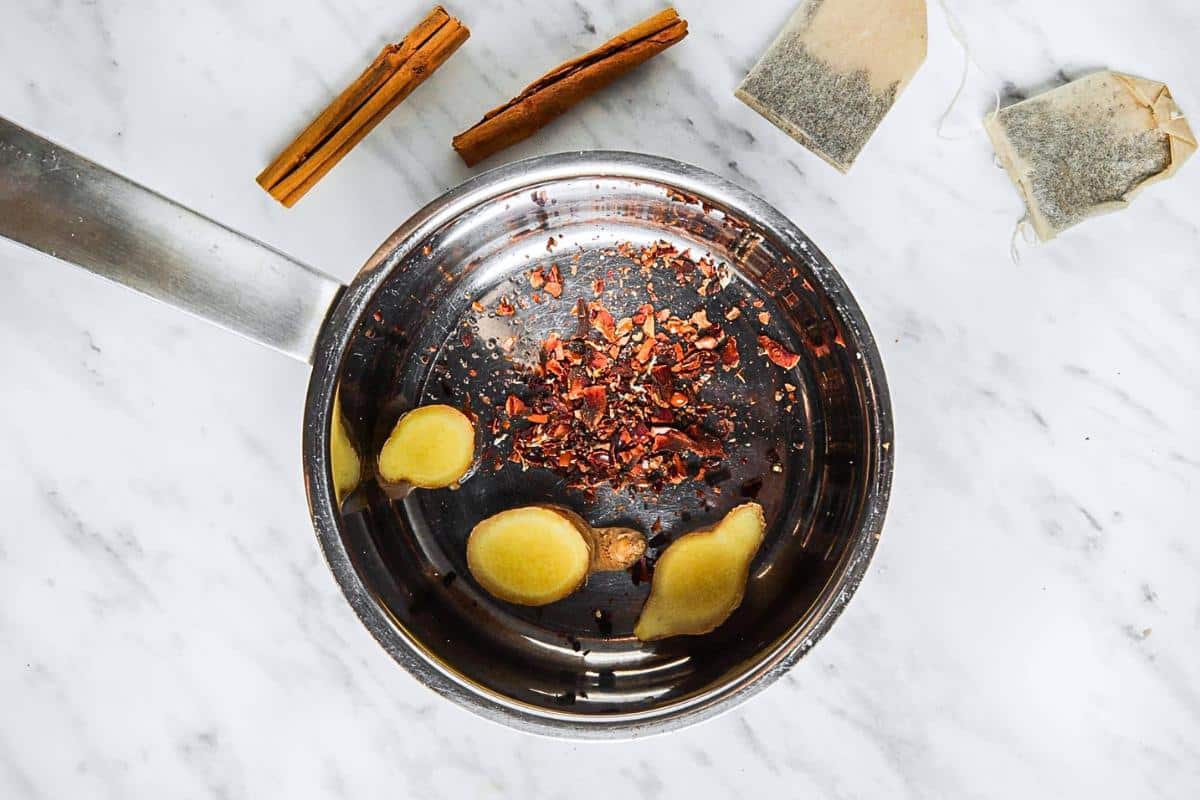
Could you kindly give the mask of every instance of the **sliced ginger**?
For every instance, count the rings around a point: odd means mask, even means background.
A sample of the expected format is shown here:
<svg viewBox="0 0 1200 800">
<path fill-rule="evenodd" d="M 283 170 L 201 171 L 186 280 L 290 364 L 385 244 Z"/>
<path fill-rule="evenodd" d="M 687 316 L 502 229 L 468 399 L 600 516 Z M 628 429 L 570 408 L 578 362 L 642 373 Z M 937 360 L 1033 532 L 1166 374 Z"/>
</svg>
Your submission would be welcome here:
<svg viewBox="0 0 1200 800">
<path fill-rule="evenodd" d="M 361 475 L 361 464 L 359 456 L 348 434 L 341 411 L 340 394 L 335 394 L 331 426 L 330 451 L 330 459 L 336 499 L 338 503 L 358 486 Z"/>
<path fill-rule="evenodd" d="M 414 409 L 400 418 L 381 450 L 378 460 L 378 472 L 386 483 L 407 483 L 420 488 L 443 488 L 456 484 L 470 469 L 475 457 L 475 432 L 471 421 L 459 410 L 447 405 L 429 405 Z"/>
<path fill-rule="evenodd" d="M 766 526 L 762 507 L 756 503 L 747 503 L 733 509 L 714 527 L 689 533 L 672 543 L 660 557 L 655 568 L 650 594 L 634 629 L 635 636 L 643 642 L 681 635 L 697 635 L 710 632 L 727 620 L 742 601 L 752 559 L 763 542 Z"/>
<path fill-rule="evenodd" d="M 500 599 L 520 605 L 541 606 L 561 600 L 577 591 L 592 572 L 624 570 L 633 565 L 645 553 L 646 543 L 642 534 L 632 529 L 619 527 L 593 528 L 581 517 L 567 509 L 548 505 L 537 505 L 506 510 L 483 520 L 471 531 L 467 544 L 467 559 L 470 572 L 483 588 Z"/>
</svg>

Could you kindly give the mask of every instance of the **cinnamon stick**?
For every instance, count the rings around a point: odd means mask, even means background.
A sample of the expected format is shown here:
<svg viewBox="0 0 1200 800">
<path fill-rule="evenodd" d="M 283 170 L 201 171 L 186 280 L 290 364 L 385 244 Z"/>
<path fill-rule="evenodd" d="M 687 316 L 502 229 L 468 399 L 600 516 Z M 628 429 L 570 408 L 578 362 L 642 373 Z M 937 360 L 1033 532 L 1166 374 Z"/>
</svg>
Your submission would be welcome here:
<svg viewBox="0 0 1200 800">
<path fill-rule="evenodd" d="M 668 8 L 622 33 L 592 51 L 558 66 L 525 88 L 517 97 L 490 111 L 473 127 L 454 137 L 453 146 L 469 167 L 497 152 L 530 136 L 581 100 L 611 83 L 625 73 L 684 38 L 687 33 L 687 22 L 679 17 L 673 8 Z"/>
<path fill-rule="evenodd" d="M 402 101 L 446 60 L 469 36 L 469 30 L 439 5 L 400 42 L 388 45 L 350 86 L 339 95 L 257 178 L 257 182 L 284 206 L 291 207 Z"/>
</svg>

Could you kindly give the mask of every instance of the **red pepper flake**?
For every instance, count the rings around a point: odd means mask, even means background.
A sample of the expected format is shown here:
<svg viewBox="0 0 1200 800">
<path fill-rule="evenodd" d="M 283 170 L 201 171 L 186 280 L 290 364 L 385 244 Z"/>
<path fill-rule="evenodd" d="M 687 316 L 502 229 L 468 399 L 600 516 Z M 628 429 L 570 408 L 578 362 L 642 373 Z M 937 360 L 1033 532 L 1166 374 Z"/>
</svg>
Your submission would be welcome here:
<svg viewBox="0 0 1200 800">
<path fill-rule="evenodd" d="M 645 319 L 642 323 L 642 330 L 644 335 L 649 338 L 654 337 L 656 332 L 654 315 L 645 315 Z"/>
<path fill-rule="evenodd" d="M 534 290 L 542 289 L 546 282 L 545 272 L 543 267 L 538 267 L 530 273 L 530 285 Z"/>
<path fill-rule="evenodd" d="M 486 310 L 484 305 L 476 301 L 472 301 L 471 308 L 477 313 L 482 313 Z"/>
<path fill-rule="evenodd" d="M 616 335 L 615 322 L 610 312 L 604 309 L 600 309 L 593 313 L 592 322 L 593 327 L 600 331 L 606 340 L 613 343 L 617 337 Z"/>
<path fill-rule="evenodd" d="M 721 350 L 721 362 L 724 369 L 729 370 L 737 368 L 740 363 L 740 356 L 736 340 L 732 337 L 728 337 L 725 341 L 725 343 Z"/>
<path fill-rule="evenodd" d="M 733 321 L 741 317 L 741 309 L 736 306 L 733 306 L 724 313 L 724 318 L 729 321 Z"/>
<path fill-rule="evenodd" d="M 654 349 L 655 343 L 653 340 L 646 340 L 640 347 L 635 356 L 638 362 L 644 364 L 649 362 Z"/>
<path fill-rule="evenodd" d="M 678 453 L 672 454 L 668 472 L 669 476 L 668 479 L 670 483 L 675 484 L 683 482 L 687 477 L 687 468 L 682 456 Z"/>
<path fill-rule="evenodd" d="M 539 414 L 528 414 L 526 417 L 527 421 L 537 424 L 543 424 L 549 421 L 549 417 L 545 414 L 537 413 Z"/>
<path fill-rule="evenodd" d="M 771 318 L 770 312 L 763 312 L 759 312 L 757 316 L 760 323 L 764 325 L 769 325 Z"/>
<path fill-rule="evenodd" d="M 502 297 L 497 304 L 496 314 L 499 316 L 511 316 L 515 314 L 515 308 L 511 302 L 506 297 Z"/>
<path fill-rule="evenodd" d="M 506 414 L 510 417 L 516 417 L 522 415 L 528 408 L 526 403 L 518 397 L 514 395 L 509 395 L 506 400 L 505 407 Z"/>
<path fill-rule="evenodd" d="M 765 350 L 769 360 L 783 369 L 792 369 L 797 365 L 800 359 L 799 355 L 788 350 L 768 336 L 763 335 L 758 337 L 758 343 Z"/>
<path fill-rule="evenodd" d="M 655 453 L 664 451 L 677 453 L 690 452 L 700 455 L 709 455 L 714 453 L 713 447 L 709 444 L 703 443 L 683 432 L 675 429 L 667 429 L 661 433 L 654 435 L 652 448 Z"/>
<path fill-rule="evenodd" d="M 556 299 L 561 297 L 563 290 L 563 285 L 561 272 L 557 263 L 551 265 L 550 273 L 545 282 L 545 291 L 552 297 Z"/>
<path fill-rule="evenodd" d="M 600 297 L 604 293 L 606 286 L 604 279 L 596 279 L 592 285 L 593 292 L 596 297 Z"/>
<path fill-rule="evenodd" d="M 604 386 L 590 386 L 582 389 L 581 394 L 585 404 L 593 413 L 593 421 L 598 421 L 604 414 L 607 408 L 607 394 Z"/>
</svg>

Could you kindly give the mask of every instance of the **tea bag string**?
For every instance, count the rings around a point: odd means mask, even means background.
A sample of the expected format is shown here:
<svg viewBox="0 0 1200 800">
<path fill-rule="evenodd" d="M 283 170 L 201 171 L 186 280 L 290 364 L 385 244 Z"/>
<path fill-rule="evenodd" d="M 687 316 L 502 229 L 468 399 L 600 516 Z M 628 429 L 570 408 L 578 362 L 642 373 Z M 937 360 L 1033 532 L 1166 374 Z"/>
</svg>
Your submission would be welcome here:
<svg viewBox="0 0 1200 800">
<path fill-rule="evenodd" d="M 1027 246 L 1034 246 L 1037 242 L 1036 237 L 1032 230 L 1032 222 L 1027 210 L 1014 226 L 1010 241 L 1009 253 L 1011 262 L 1015 265 L 1021 265 L 1021 255 L 1018 243 L 1022 242 Z"/>
<path fill-rule="evenodd" d="M 938 0 L 948 28 L 951 34 L 963 51 L 963 63 L 960 79 L 956 90 L 948 106 L 939 118 L 936 129 L 937 136 L 944 140 L 956 141 L 966 138 L 970 133 L 957 136 L 948 136 L 943 131 L 944 126 L 964 92 L 969 73 L 970 66 L 974 65 L 978 71 L 993 83 L 994 105 L 993 113 L 998 112 L 1001 105 L 1000 93 L 995 87 L 997 82 L 994 75 L 980 64 L 972 54 L 966 33 L 959 19 L 950 9 L 946 0 Z"/>
<path fill-rule="evenodd" d="M 937 136 L 942 140 L 957 141 L 972 135 L 968 132 L 957 136 L 946 135 L 943 130 L 946 122 L 963 94 L 968 79 L 970 66 L 974 65 L 978 71 L 992 82 L 994 99 L 993 113 L 998 113 L 1001 106 L 1001 99 L 995 76 L 978 62 L 972 53 L 966 33 L 959 19 L 950 9 L 946 0 L 938 0 L 951 35 L 961 47 L 963 54 L 963 64 L 959 82 L 955 92 L 949 104 L 938 120 L 936 131 Z M 1031 235 L 1031 221 L 1027 211 L 1014 225 L 1009 245 L 1009 255 L 1013 265 L 1019 265 L 1021 261 L 1019 244 L 1022 240 L 1027 246 L 1036 243 Z M 979 121 L 982 128 L 983 117 Z"/>
</svg>

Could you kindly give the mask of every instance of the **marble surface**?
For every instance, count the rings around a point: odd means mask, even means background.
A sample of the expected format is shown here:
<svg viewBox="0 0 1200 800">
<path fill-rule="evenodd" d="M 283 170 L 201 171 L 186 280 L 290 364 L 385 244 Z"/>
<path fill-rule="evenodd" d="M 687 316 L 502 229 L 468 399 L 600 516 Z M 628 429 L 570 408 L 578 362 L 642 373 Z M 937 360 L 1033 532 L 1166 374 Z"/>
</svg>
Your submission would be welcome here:
<svg viewBox="0 0 1200 800">
<path fill-rule="evenodd" d="M 1168 81 L 1183 108 L 1200 116 L 1200 10 L 1189 0 L 952 1 L 980 61 L 941 139 L 934 124 L 958 83 L 961 55 L 936 4 L 930 9 L 930 58 L 847 178 L 839 175 L 736 101 L 732 90 L 790 12 L 788 1 L 732 4 L 679 0 L 692 29 L 688 40 L 498 160 L 575 148 L 631 148 L 691 161 L 753 189 L 794 219 L 830 255 L 857 295 L 880 341 L 895 404 L 898 465 L 886 533 L 865 584 L 831 634 L 788 677 L 735 712 L 675 735 L 627 744 L 584 745 L 533 738 L 486 723 L 434 696 L 395 665 L 359 624 L 325 568 L 307 518 L 298 457 L 306 367 L 47 258 L 0 244 L 0 797 L 433 797 L 646 798 L 726 795 L 832 797 L 1196 797 L 1200 790 L 1200 544 L 1194 504 L 1200 484 L 1200 163 L 1140 197 L 1132 208 L 1009 260 L 1009 238 L 1021 206 L 976 123 L 997 87 L 1011 94 L 1104 65 Z M 377 0 L 159 3 L 11 0 L 0 26 L 0 113 L 345 280 L 409 213 L 467 176 L 448 139 L 539 72 L 656 10 L 638 0 L 453 2 L 474 33 L 468 44 L 292 211 L 281 209 L 252 182 L 260 167 L 381 45 L 425 13 L 425 5 Z"/>
</svg>

